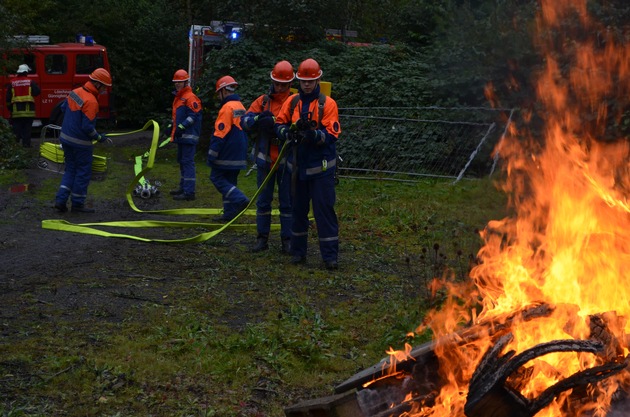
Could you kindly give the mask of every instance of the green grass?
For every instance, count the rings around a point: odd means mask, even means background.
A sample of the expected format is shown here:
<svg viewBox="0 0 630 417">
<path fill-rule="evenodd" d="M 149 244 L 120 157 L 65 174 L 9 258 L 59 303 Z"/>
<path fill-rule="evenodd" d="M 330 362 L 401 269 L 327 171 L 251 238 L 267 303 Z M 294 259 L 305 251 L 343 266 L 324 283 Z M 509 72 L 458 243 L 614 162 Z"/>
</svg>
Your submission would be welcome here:
<svg viewBox="0 0 630 417">
<path fill-rule="evenodd" d="M 337 209 L 340 225 L 340 270 L 332 275 L 318 268 L 299 268 L 278 261 L 280 254 L 270 251 L 254 257 L 240 246 L 253 240 L 253 231 L 240 232 L 230 231 L 198 246 L 198 258 L 190 261 L 202 264 L 204 275 L 184 269 L 175 272 L 182 283 L 164 295 L 171 302 L 163 305 L 147 303 L 130 311 L 122 323 L 71 323 L 60 317 L 56 329 L 25 323 L 21 338 L 0 344 L 4 376 L 0 374 L 0 388 L 10 391 L 12 400 L 0 401 L 0 416 L 37 416 L 42 415 L 93 416 L 283 416 L 283 408 L 300 400 L 331 394 L 335 385 L 384 358 L 387 347 L 402 348 L 405 342 L 421 343 L 431 336 L 423 333 L 411 339 L 406 335 L 420 324 L 432 301 L 426 287 L 433 278 L 450 272 L 452 279 L 467 280 L 468 264 L 482 244 L 477 233 L 489 220 L 505 216 L 505 200 L 488 179 L 463 181 L 454 185 L 448 180 L 429 179 L 411 183 L 349 179 L 341 178 L 337 191 Z M 120 200 L 133 174 L 132 157 L 145 149 L 116 147 L 102 150 L 111 160 L 110 170 L 104 180 L 92 182 L 89 193 L 96 202 L 106 199 Z M 179 174 L 172 149 L 163 152 L 148 178 L 161 181 L 163 191 L 175 188 Z M 210 183 L 202 154 L 197 155 L 198 198 L 205 206 L 220 207 L 220 198 Z M 54 193 L 61 177 L 52 177 L 35 191 L 35 198 L 48 201 Z M 27 180 L 20 171 L 0 172 L 1 186 Z M 248 195 L 255 193 L 255 176 L 240 176 L 239 183 Z M 25 305 L 37 303 L 28 293 L 23 295 Z M 8 377 L 11 363 L 23 371 Z M 88 278 L 80 285 L 97 285 L 99 281 Z M 263 414 L 255 414 L 254 403 Z"/>
</svg>

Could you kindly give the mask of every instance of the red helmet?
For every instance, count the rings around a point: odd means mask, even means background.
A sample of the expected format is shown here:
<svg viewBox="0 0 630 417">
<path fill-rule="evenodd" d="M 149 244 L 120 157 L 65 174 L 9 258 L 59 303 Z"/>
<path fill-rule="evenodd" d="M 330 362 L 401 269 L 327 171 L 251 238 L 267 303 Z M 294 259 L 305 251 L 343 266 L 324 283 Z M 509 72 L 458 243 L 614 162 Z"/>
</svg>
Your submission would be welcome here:
<svg viewBox="0 0 630 417">
<path fill-rule="evenodd" d="M 112 80 L 109 72 L 103 68 L 97 68 L 88 76 L 91 80 L 99 82 L 107 86 L 111 86 L 112 84 Z"/>
<path fill-rule="evenodd" d="M 271 79 L 277 82 L 286 83 L 291 82 L 295 78 L 295 74 L 294 74 L 292 65 L 288 61 L 284 60 L 277 63 L 276 64 L 270 74 Z"/>
<path fill-rule="evenodd" d="M 189 74 L 183 69 L 179 69 L 174 73 L 172 81 L 175 82 L 184 82 L 189 80 Z"/>
<path fill-rule="evenodd" d="M 238 84 L 233 77 L 227 75 L 218 79 L 216 83 L 216 88 L 215 92 L 217 92 L 223 88 L 224 88 L 228 87 L 228 90 L 233 91 Z M 229 87 L 231 86 L 235 86 L 231 88 L 229 88 Z"/>
<path fill-rule="evenodd" d="M 296 76 L 298 80 L 317 80 L 324 74 L 320 67 L 318 63 L 314 59 L 310 58 L 305 60 L 299 65 L 298 70 Z"/>
</svg>

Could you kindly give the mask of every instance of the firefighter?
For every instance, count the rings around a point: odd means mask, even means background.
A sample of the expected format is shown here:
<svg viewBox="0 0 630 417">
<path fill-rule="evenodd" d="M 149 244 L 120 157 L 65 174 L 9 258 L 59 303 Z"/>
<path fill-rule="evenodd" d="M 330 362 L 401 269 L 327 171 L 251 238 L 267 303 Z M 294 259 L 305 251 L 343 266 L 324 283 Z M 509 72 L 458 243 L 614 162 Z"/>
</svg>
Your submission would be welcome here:
<svg viewBox="0 0 630 417">
<path fill-rule="evenodd" d="M 29 66 L 25 64 L 20 64 L 15 77 L 11 79 L 11 83 L 7 86 L 6 97 L 7 108 L 9 109 L 13 131 L 16 137 L 18 143 L 22 142 L 23 147 L 30 148 L 31 146 L 32 123 L 35 116 L 35 97 L 40 94 L 40 89 L 36 82 L 28 78 L 28 74 L 31 70 Z"/>
<path fill-rule="evenodd" d="M 274 67 L 270 74 L 272 82 L 269 93 L 259 96 L 250 106 L 241 123 L 245 131 L 252 133 L 255 138 L 254 152 L 257 169 L 257 184 L 259 189 L 270 172 L 271 168 L 276 161 L 280 150 L 279 141 L 274 131 L 275 117 L 279 112 L 285 100 L 289 97 L 291 84 L 295 77 L 292 65 L 287 61 L 279 61 Z M 276 183 L 278 188 L 278 199 L 280 215 L 280 222 L 281 252 L 289 254 L 290 250 L 291 228 L 291 202 L 290 189 L 291 177 L 285 165 L 286 157 L 278 163 L 275 170 L 271 175 L 265 187 L 260 191 L 256 204 L 257 208 L 256 214 L 257 238 L 251 252 L 259 252 L 268 249 L 268 241 L 271 225 L 272 202 Z"/>
<path fill-rule="evenodd" d="M 211 168 L 210 180 L 222 196 L 223 204 L 223 214 L 213 220 L 223 222 L 230 221 L 248 206 L 249 200 L 237 186 L 238 176 L 241 170 L 246 168 L 247 162 L 247 137 L 241 126 L 241 118 L 245 113 L 245 109 L 238 95 L 234 93 L 238 85 L 232 76 L 227 75 L 218 79 L 215 91 L 221 106 L 215 122 L 213 134 L 210 141 L 207 163 Z"/>
<path fill-rule="evenodd" d="M 320 79 L 323 73 L 317 61 L 309 57 L 299 65 L 296 76 L 299 81 L 298 93 L 287 99 L 277 117 L 275 129 L 278 137 L 283 141 L 290 141 L 293 148 L 289 150 L 287 165 L 292 174 L 292 186 L 293 202 L 292 211 L 291 264 L 301 264 L 306 262 L 309 221 L 309 207 L 312 201 L 313 212 L 317 228 L 320 253 L 326 269 L 333 270 L 338 268 L 338 221 L 334 207 L 336 199 L 335 186 L 335 176 L 337 156 L 336 142 L 341 131 L 338 116 L 337 104 L 333 99 L 320 93 Z"/>
<path fill-rule="evenodd" d="M 96 117 L 99 110 L 98 98 L 99 94 L 104 93 L 107 88 L 112 85 L 112 80 L 108 71 L 103 68 L 97 68 L 89 76 L 89 80 L 82 86 L 72 90 L 61 106 L 64 116 L 59 138 L 64 152 L 65 171 L 62 178 L 60 187 L 56 195 L 54 207 L 60 212 L 67 212 L 67 201 L 70 196 L 72 212 L 93 213 L 94 209 L 85 206 L 85 202 L 89 183 L 91 179 L 93 154 L 93 141 L 111 143 L 111 139 L 104 134 L 99 134 L 96 130 Z"/>
<path fill-rule="evenodd" d="M 194 94 L 189 84 L 189 75 L 184 69 L 180 69 L 175 72 L 172 80 L 175 86 L 175 96 L 172 108 L 172 122 L 171 141 L 177 143 L 177 161 L 180 167 L 180 180 L 178 189 L 170 192 L 174 200 L 195 200 L 196 178 L 196 171 L 194 158 L 201 131 L 202 117 L 202 107 L 200 99 Z"/>
</svg>

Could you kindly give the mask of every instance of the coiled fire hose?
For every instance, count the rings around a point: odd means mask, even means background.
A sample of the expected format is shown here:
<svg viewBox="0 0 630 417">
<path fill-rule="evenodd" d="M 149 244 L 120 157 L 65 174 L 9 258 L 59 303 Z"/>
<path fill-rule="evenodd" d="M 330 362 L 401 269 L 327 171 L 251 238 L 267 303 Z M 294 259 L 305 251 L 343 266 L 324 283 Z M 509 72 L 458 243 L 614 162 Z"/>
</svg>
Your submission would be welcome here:
<svg viewBox="0 0 630 417">
<path fill-rule="evenodd" d="M 255 201 L 258 195 L 268 182 L 278 163 L 283 158 L 288 141 L 280 151 L 276 161 L 272 167 L 269 174 L 252 197 L 248 206 L 229 222 L 223 224 L 195 222 L 161 221 L 150 220 L 105 222 L 76 224 L 60 219 L 42 220 L 42 228 L 45 229 L 95 235 L 105 237 L 113 237 L 130 239 L 148 242 L 177 243 L 194 243 L 203 242 L 217 235 L 228 228 L 248 228 L 255 227 L 255 224 L 234 224 L 244 214 L 255 215 L 255 210 L 249 210 L 249 206 Z M 127 201 L 133 210 L 140 213 L 150 213 L 180 215 L 214 215 L 222 213 L 222 209 L 214 208 L 188 208 L 144 211 L 137 208 L 132 197 L 134 189 L 138 183 L 142 183 L 143 178 L 153 167 L 157 150 L 167 144 L 170 140 L 159 143 L 160 128 L 156 121 L 150 120 L 140 129 L 129 132 L 107 134 L 111 137 L 133 134 L 153 128 L 151 147 L 144 155 L 136 159 L 135 177 L 126 190 Z M 180 239 L 151 239 L 133 235 L 107 232 L 93 227 L 94 226 L 137 228 L 145 228 L 168 227 L 189 228 L 206 227 L 215 229 L 192 237 Z M 143 158 L 147 159 L 146 167 L 138 170 L 138 164 L 142 164 Z M 278 224 L 271 224 L 272 229 L 277 230 L 281 226 Z"/>
</svg>

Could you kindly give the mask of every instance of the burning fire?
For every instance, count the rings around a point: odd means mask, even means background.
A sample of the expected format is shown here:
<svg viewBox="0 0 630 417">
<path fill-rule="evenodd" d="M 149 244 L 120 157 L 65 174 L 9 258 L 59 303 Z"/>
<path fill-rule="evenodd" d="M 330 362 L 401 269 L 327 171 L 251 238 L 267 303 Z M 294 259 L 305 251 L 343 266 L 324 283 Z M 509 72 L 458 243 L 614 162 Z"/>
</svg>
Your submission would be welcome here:
<svg viewBox="0 0 630 417">
<path fill-rule="evenodd" d="M 514 127 L 496 149 L 506 163 L 507 180 L 504 185 L 514 212 L 513 217 L 490 222 L 482 235 L 486 243 L 478 255 L 482 262 L 472 270 L 473 288 L 452 287 L 450 301 L 438 312 L 433 312 L 426 321 L 436 336 L 435 351 L 440 363 L 440 375 L 444 381 L 433 406 L 417 404 L 407 416 L 463 416 L 470 381 L 483 355 L 492 346 L 491 329 L 510 318 L 513 338 L 504 350 L 514 350 L 517 354 L 542 343 L 564 339 L 590 339 L 592 315 L 605 315 L 610 332 L 618 342 L 617 355 L 628 356 L 627 335 L 630 331 L 630 295 L 630 205 L 627 199 L 630 189 L 630 151 L 627 139 L 610 127 L 619 122 L 630 97 L 630 50 L 588 17 L 585 0 L 542 0 L 537 23 L 541 50 L 545 57 L 545 67 L 537 82 L 538 109 L 532 110 L 531 121 L 537 115 L 545 120 L 537 132 L 519 132 Z M 576 373 L 602 363 L 601 357 L 590 353 L 564 352 L 545 355 L 524 364 L 530 376 L 518 389 L 525 398 L 534 399 L 551 385 Z M 622 372 L 590 389 L 586 404 L 569 404 L 570 389 L 535 415 L 541 417 L 588 414 L 605 417 L 615 390 L 630 386 L 629 372 Z M 531 321 L 515 318 L 514 313 L 540 303 L 553 306 L 553 313 Z M 470 323 L 493 323 L 480 329 L 488 331 L 468 340 L 458 340 L 462 327 Z"/>
</svg>

